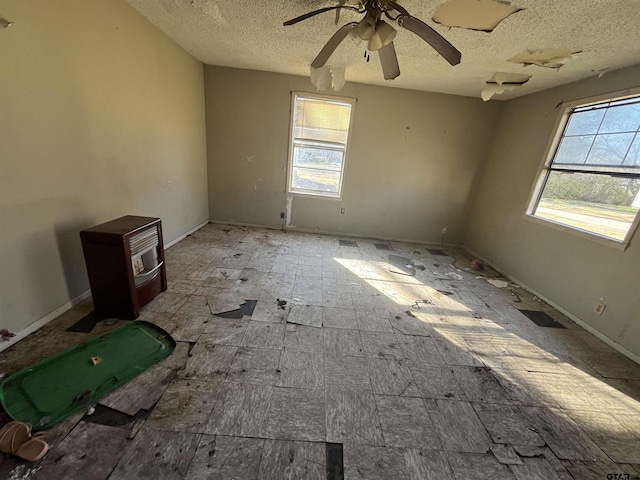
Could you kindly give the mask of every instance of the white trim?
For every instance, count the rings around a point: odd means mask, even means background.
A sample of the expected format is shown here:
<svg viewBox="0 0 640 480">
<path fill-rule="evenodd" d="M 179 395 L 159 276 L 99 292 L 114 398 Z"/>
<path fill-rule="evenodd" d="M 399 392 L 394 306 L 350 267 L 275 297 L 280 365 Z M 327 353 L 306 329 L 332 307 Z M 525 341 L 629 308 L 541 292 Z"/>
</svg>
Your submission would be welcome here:
<svg viewBox="0 0 640 480">
<path fill-rule="evenodd" d="M 174 245 L 188 236 L 192 234 L 209 223 L 209 220 L 207 220 L 192 229 L 188 231 L 184 234 L 179 236 L 173 240 L 169 242 L 164 244 L 164 248 L 165 250 Z"/>
<path fill-rule="evenodd" d="M 624 251 L 631 241 L 640 223 L 640 213 L 636 213 L 634 219 L 622 241 L 602 236 L 597 233 L 575 227 L 565 223 L 557 222 L 534 215 L 540 200 L 551 171 L 550 169 L 556 156 L 558 147 L 564 136 L 568 121 L 575 108 L 592 105 L 609 101 L 616 101 L 631 97 L 636 97 L 640 95 L 640 87 L 638 87 L 560 103 L 556 108 L 562 107 L 555 121 L 551 136 L 545 149 L 544 161 L 539 168 L 530 192 L 527 207 L 524 213 L 524 218 L 546 226 Z M 563 165 L 562 169 L 571 172 L 580 170 L 580 165 L 576 165 L 571 168 Z M 612 174 L 619 170 L 614 168 L 604 172 Z M 601 169 L 597 171 L 605 171 Z"/>
<path fill-rule="evenodd" d="M 525 290 L 533 294 L 566 316 L 579 326 L 593 335 L 631 360 L 640 365 L 640 357 L 587 323 L 546 297 L 524 283 L 515 277 L 506 273 L 492 263 L 484 259 L 479 255 L 467 247 L 462 247 L 473 256 L 487 262 L 494 269 L 502 275 Z"/>
<path fill-rule="evenodd" d="M 0 343 L 0 352 L 8 348 L 45 325 L 73 307 L 91 296 L 91 290 L 86 290 L 86 291 L 59 307 L 40 319 L 30 324 L 18 332 L 7 342 Z"/>
<path fill-rule="evenodd" d="M 460 246 L 463 244 L 448 242 L 445 246 L 438 242 L 427 242 L 419 240 L 391 237 L 377 236 L 355 233 L 337 232 L 324 230 L 299 228 L 292 225 L 283 227 L 271 225 L 253 224 L 240 222 L 216 220 L 210 220 L 210 223 L 215 224 L 237 226 L 242 227 L 261 228 L 273 230 L 279 230 L 287 232 L 307 233 L 314 234 L 319 234 L 337 237 L 359 238 L 367 240 L 377 240 L 416 244 L 439 248 L 449 248 L 453 246 Z"/>
<path fill-rule="evenodd" d="M 91 296 L 91 291 L 89 289 L 54 310 L 45 316 L 28 325 L 24 328 L 16 333 L 14 337 L 11 337 L 10 341 L 0 343 L 0 353 L 45 325 L 73 307 Z M 175 244 L 209 223 L 208 220 L 204 222 L 168 243 L 163 246 L 166 249 Z"/>
<path fill-rule="evenodd" d="M 548 227 L 597 243 L 611 247 L 619 250 L 624 251 L 628 248 L 629 244 L 628 242 L 622 242 L 587 231 L 548 219 L 530 214 L 523 214 L 523 219 Z M 629 231 L 634 231 L 637 226 L 637 222 L 640 218 L 638 214 Z"/>
<path fill-rule="evenodd" d="M 275 225 L 255 224 L 249 223 L 232 221 L 222 220 L 214 220 L 210 219 L 209 223 L 220 225 L 226 225 L 242 227 L 258 228 L 262 228 L 272 230 L 286 230 L 286 228 L 281 227 L 283 226 Z"/>
<path fill-rule="evenodd" d="M 293 91 L 291 97 L 288 156 L 286 185 L 285 192 L 288 195 L 295 195 L 316 198 L 339 200 L 343 200 L 343 188 L 348 156 L 355 106 L 358 98 L 352 97 L 343 97 L 296 91 Z M 340 172 L 339 188 L 337 194 L 330 192 L 326 194 L 314 192 L 310 190 L 307 192 L 298 190 L 294 191 L 291 187 L 293 171 L 294 135 L 294 118 L 296 101 L 298 97 L 337 103 L 350 106 L 349 126 L 347 132 L 347 139 L 344 148 L 342 164 Z"/>
<path fill-rule="evenodd" d="M 640 87 L 634 87 L 593 96 L 583 97 L 565 102 L 564 100 L 559 106 L 572 108 L 591 105 L 608 101 L 612 101 L 621 100 L 626 98 L 635 96 L 640 94 Z"/>
</svg>

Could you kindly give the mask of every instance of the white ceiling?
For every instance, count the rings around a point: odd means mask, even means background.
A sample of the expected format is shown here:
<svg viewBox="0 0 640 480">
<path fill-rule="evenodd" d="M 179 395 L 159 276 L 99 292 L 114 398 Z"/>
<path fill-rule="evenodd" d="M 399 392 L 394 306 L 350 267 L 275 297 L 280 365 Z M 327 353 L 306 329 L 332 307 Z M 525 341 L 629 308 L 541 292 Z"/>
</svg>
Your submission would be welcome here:
<svg viewBox="0 0 640 480">
<path fill-rule="evenodd" d="M 372 53 L 370 63 L 363 58 L 364 46 L 356 46 L 348 37 L 329 60 L 327 66 L 346 67 L 346 81 L 478 97 L 485 83 L 497 71 L 533 74 L 532 79 L 524 85 L 493 99 L 508 99 L 595 75 L 602 72 L 640 63 L 640 0 L 512 0 L 511 4 L 524 9 L 506 18 L 492 33 L 440 26 L 430 19 L 443 0 L 398 0 L 400 5 L 438 31 L 462 52 L 462 62 L 453 68 L 415 34 L 399 28 L 395 44 L 402 75 L 394 80 L 385 82 L 376 53 Z M 327 12 L 294 25 L 283 27 L 283 22 L 313 10 L 335 4 L 333 0 L 271 0 L 267 2 L 250 0 L 126 0 L 138 11 L 185 49 L 205 64 L 277 72 L 298 75 L 309 75 L 310 64 L 324 44 L 337 29 L 334 12 Z M 583 52 L 574 56 L 560 69 L 517 65 L 506 60 L 526 49 L 539 49 L 554 48 Z M 343 10 L 339 26 L 350 21 L 357 21 L 363 16 L 355 12 Z"/>
</svg>

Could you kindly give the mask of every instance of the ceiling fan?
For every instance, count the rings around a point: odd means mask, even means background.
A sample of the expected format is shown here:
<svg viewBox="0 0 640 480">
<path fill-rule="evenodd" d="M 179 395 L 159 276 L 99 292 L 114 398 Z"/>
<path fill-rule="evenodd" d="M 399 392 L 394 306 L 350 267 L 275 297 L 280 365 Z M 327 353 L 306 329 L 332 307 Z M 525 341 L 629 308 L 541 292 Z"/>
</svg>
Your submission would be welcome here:
<svg viewBox="0 0 640 480">
<path fill-rule="evenodd" d="M 397 32 L 391 25 L 383 20 L 383 16 L 417 35 L 430 45 L 446 60 L 452 65 L 457 65 L 461 60 L 461 53 L 450 43 L 432 28 L 417 18 L 412 16 L 401 6 L 392 0 L 362 0 L 358 2 L 359 6 L 345 5 L 345 0 L 340 0 L 340 5 L 327 7 L 313 11 L 284 22 L 284 26 L 293 25 L 316 15 L 333 10 L 337 12 L 336 21 L 341 9 L 353 10 L 365 15 L 361 22 L 350 22 L 341 27 L 328 41 L 311 64 L 312 68 L 322 68 L 343 40 L 349 35 L 357 42 L 362 41 L 367 41 L 367 51 L 378 51 L 382 67 L 384 78 L 388 80 L 396 78 L 400 73 L 397 57 L 393 41 Z"/>
</svg>

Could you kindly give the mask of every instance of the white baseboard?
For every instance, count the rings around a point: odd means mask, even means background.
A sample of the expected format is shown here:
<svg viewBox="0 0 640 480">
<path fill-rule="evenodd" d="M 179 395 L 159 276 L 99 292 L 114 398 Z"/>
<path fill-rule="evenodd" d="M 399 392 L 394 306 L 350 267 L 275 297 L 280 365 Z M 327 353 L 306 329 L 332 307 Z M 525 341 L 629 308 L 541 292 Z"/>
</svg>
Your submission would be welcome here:
<svg viewBox="0 0 640 480">
<path fill-rule="evenodd" d="M 209 223 L 221 225 L 228 225 L 242 227 L 258 228 L 262 228 L 272 230 L 283 230 L 285 229 L 281 226 L 272 225 L 254 224 L 241 222 L 229 221 L 211 220 L 210 218 Z"/>
<path fill-rule="evenodd" d="M 192 234 L 201 228 L 209 223 L 209 221 L 205 221 L 192 229 L 188 231 L 184 234 L 179 236 L 173 240 L 169 242 L 164 244 L 164 248 L 165 250 L 170 247 L 174 245 L 188 236 Z"/>
<path fill-rule="evenodd" d="M 32 323 L 18 332 L 8 341 L 0 343 L 0 352 L 8 348 L 24 338 L 28 335 L 34 332 L 73 307 L 91 296 L 91 290 L 87 290 L 35 322 Z"/>
<path fill-rule="evenodd" d="M 492 263 L 487 261 L 476 253 L 466 247 L 462 247 L 470 254 L 487 262 L 494 269 L 505 277 L 525 290 L 533 294 L 566 316 L 582 328 L 587 331 L 636 363 L 640 365 L 640 357 L 590 325 L 562 307 L 530 287 L 523 282 L 509 274 L 506 273 Z"/>
<path fill-rule="evenodd" d="M 40 319 L 32 323 L 18 332 L 8 341 L 0 343 L 0 352 L 8 348 L 27 336 L 45 325 L 63 313 L 69 310 L 74 306 L 91 296 L 91 290 L 86 290 L 86 291 L 77 296 Z M 164 245 L 165 250 L 209 223 L 207 220 L 189 231 Z"/>
<path fill-rule="evenodd" d="M 375 236 L 363 234 L 339 232 L 315 229 L 308 229 L 291 226 L 287 227 L 264 225 L 230 221 L 226 221 L 210 220 L 210 223 L 215 224 L 227 225 L 275 230 L 279 230 L 302 233 L 319 234 L 340 237 L 357 238 L 408 243 L 444 248 L 442 244 L 438 242 L 428 242 L 419 240 L 380 236 Z M 447 243 L 447 247 L 459 244 L 453 243 Z"/>
</svg>

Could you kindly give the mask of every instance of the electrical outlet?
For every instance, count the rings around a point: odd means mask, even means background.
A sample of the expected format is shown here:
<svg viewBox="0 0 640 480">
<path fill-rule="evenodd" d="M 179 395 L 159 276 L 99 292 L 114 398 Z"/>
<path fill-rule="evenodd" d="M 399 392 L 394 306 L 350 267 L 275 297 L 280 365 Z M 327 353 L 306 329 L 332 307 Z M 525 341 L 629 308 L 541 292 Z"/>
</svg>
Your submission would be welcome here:
<svg viewBox="0 0 640 480">
<path fill-rule="evenodd" d="M 448 228 L 444 227 L 442 229 L 442 235 L 446 235 L 447 231 L 447 229 Z"/>
<path fill-rule="evenodd" d="M 599 301 L 596 305 L 593 311 L 597 314 L 600 315 L 603 313 L 606 307 L 606 304 L 601 301 Z"/>
<path fill-rule="evenodd" d="M 341 214 L 344 214 L 345 213 L 345 209 L 343 206 L 341 209 Z"/>
<path fill-rule="evenodd" d="M 280 214 L 280 218 L 283 219 L 285 219 L 286 218 L 285 213 L 286 212 L 281 212 Z"/>
</svg>

